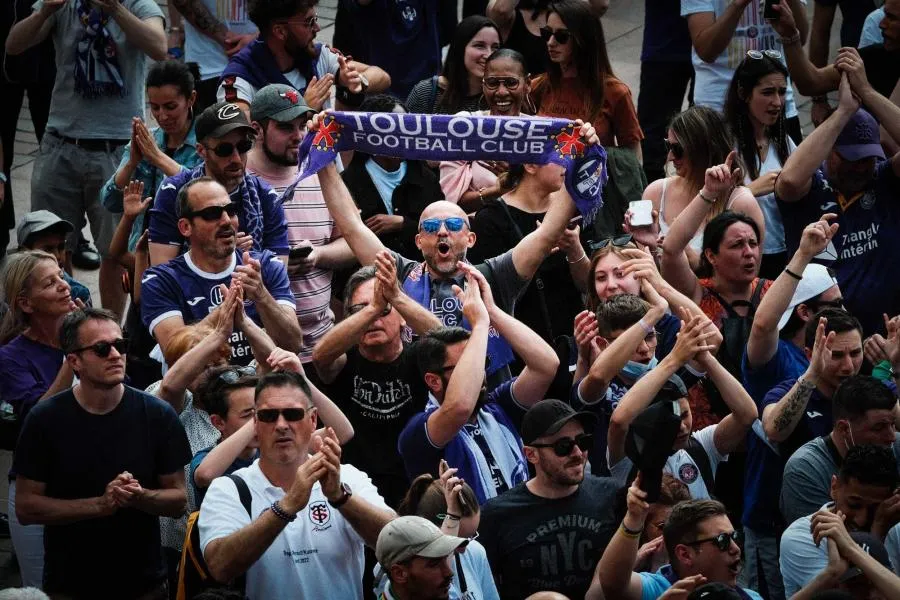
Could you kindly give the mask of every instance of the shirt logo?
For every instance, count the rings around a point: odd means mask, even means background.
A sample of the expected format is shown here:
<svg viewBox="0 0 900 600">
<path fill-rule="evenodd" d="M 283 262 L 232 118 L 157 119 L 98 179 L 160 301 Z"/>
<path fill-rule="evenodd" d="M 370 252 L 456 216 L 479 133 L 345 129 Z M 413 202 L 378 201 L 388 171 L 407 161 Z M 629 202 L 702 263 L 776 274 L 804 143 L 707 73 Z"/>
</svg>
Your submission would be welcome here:
<svg viewBox="0 0 900 600">
<path fill-rule="evenodd" d="M 824 416 L 822 414 L 822 413 L 815 411 L 807 411 L 807 416 L 811 419 Z"/>
<path fill-rule="evenodd" d="M 323 501 L 318 501 L 310 503 L 308 513 L 309 519 L 315 526 L 314 530 L 319 531 L 328 528 L 324 526 L 329 524 L 331 517 L 331 512 L 327 503 Z"/>
<path fill-rule="evenodd" d="M 221 304 L 223 300 L 223 294 L 219 286 L 215 284 L 210 290 L 210 301 L 213 306 L 217 306 Z"/>
<path fill-rule="evenodd" d="M 699 475 L 698 470 L 693 463 L 684 463 L 679 468 L 679 479 L 689 485 L 695 482 Z"/>
<path fill-rule="evenodd" d="M 145 283 L 150 280 L 156 277 L 158 275 L 154 274 L 146 274 L 142 279 L 141 283 Z"/>
<path fill-rule="evenodd" d="M 192 307 L 197 305 L 198 303 L 204 299 L 202 296 L 200 297 L 195 297 L 191 300 L 187 300 L 187 304 Z"/>
<path fill-rule="evenodd" d="M 240 108 L 235 104 L 226 104 L 219 108 L 217 112 L 217 116 L 219 120 L 227 121 L 232 119 L 236 117 L 240 114 Z"/>
</svg>

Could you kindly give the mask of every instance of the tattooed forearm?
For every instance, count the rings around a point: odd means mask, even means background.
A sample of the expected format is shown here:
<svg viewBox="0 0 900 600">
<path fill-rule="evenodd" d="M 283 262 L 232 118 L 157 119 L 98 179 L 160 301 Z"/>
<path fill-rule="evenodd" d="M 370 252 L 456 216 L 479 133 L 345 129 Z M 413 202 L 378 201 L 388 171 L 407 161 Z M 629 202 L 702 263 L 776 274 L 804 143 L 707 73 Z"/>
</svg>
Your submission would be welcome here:
<svg viewBox="0 0 900 600">
<path fill-rule="evenodd" d="M 812 392 L 816 388 L 816 384 L 810 382 L 800 377 L 788 393 L 778 404 L 784 403 L 783 408 L 774 420 L 774 427 L 777 432 L 783 432 L 797 422 L 798 418 L 802 413 Z"/>
<path fill-rule="evenodd" d="M 224 42 L 224 37 L 228 30 L 226 26 L 216 18 L 203 3 L 202 0 L 173 0 L 173 4 L 186 20 L 203 33 L 208 36 L 220 42 Z"/>
</svg>

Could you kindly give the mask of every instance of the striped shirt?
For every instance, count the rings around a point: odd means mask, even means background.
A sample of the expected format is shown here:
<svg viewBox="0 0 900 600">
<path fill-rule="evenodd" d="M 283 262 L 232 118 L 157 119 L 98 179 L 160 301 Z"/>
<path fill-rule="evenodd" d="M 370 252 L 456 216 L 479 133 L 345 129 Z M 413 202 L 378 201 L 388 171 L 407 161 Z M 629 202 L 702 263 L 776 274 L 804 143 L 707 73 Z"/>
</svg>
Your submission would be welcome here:
<svg viewBox="0 0 900 600">
<path fill-rule="evenodd" d="M 341 237 L 340 232 L 326 206 L 317 176 L 313 175 L 299 182 L 292 197 L 283 204 L 289 244 L 292 248 L 306 245 L 323 246 Z M 291 287 L 296 303 L 296 310 L 302 331 L 302 341 L 299 356 L 303 363 L 310 362 L 314 346 L 333 326 L 335 317 L 330 307 L 332 270 L 316 268 L 301 275 L 289 274 Z M 253 152 L 248 155 L 247 169 L 268 184 L 280 194 L 292 183 L 297 173 L 296 167 L 279 174 Z"/>
</svg>

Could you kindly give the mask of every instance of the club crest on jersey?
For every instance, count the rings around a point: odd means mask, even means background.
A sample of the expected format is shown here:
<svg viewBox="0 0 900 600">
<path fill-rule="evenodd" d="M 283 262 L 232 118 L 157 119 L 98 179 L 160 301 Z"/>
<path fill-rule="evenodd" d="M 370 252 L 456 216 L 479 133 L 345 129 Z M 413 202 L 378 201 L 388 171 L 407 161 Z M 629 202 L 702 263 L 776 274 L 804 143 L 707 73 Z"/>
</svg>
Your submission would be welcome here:
<svg viewBox="0 0 900 600">
<path fill-rule="evenodd" d="M 699 472 L 695 465 L 691 463 L 684 463 L 679 468 L 679 478 L 685 483 L 689 485 L 695 482 L 699 476 Z"/>
<path fill-rule="evenodd" d="M 321 531 L 329 528 L 329 524 L 331 519 L 331 511 L 329 505 L 323 501 L 309 503 L 308 515 L 310 520 L 314 526 L 314 531 Z"/>
</svg>

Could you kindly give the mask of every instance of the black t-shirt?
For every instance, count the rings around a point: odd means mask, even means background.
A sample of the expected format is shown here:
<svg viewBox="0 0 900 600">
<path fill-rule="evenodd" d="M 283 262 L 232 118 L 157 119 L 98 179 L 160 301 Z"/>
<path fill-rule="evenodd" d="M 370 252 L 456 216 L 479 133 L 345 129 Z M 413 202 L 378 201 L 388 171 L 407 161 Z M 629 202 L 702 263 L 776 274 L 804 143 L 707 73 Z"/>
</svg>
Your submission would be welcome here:
<svg viewBox="0 0 900 600">
<path fill-rule="evenodd" d="M 858 49 L 858 51 L 865 64 L 866 75 L 873 89 L 886 98 L 890 97 L 900 77 L 900 52 L 886 50 L 883 44 L 877 44 Z"/>
<path fill-rule="evenodd" d="M 354 347 L 347 352 L 347 362 L 330 388 L 332 397 L 352 424 L 355 432 L 354 436 L 342 449 L 342 462 L 351 464 L 369 475 L 389 504 L 399 501 L 409 484 L 397 447 L 399 435 L 409 418 L 423 410 L 427 399 L 427 389 L 417 367 L 416 358 L 408 346 L 394 362 L 387 364 L 371 362 L 360 355 L 358 348 Z M 399 489 L 393 490 L 399 482 Z"/>
<path fill-rule="evenodd" d="M 71 389 L 36 405 L 25 420 L 15 455 L 15 470 L 20 476 L 46 484 L 45 496 L 58 499 L 82 499 L 102 496 L 108 483 L 124 471 L 130 472 L 144 488 L 159 489 L 158 476 L 180 472 L 192 457 L 185 431 L 172 407 L 155 397 L 126 386 L 122 400 L 116 408 L 104 415 L 90 414 L 79 405 Z M 44 577 L 45 589 L 80 597 L 109 597 L 126 598 L 138 595 L 165 577 L 165 566 L 162 560 L 158 517 L 132 508 L 122 508 L 111 516 L 61 525 L 46 525 L 44 535 L 45 556 Z"/>
<path fill-rule="evenodd" d="M 596 565 L 619 524 L 615 514 L 615 497 L 619 485 L 611 479 L 587 475 L 577 492 L 565 498 L 555 499 L 541 498 L 531 493 L 524 483 L 493 499 L 483 505 L 479 541 L 484 545 L 502 598 L 523 598 L 542 590 L 553 590 L 571 598 L 583 598 L 590 584 Z"/>
</svg>

